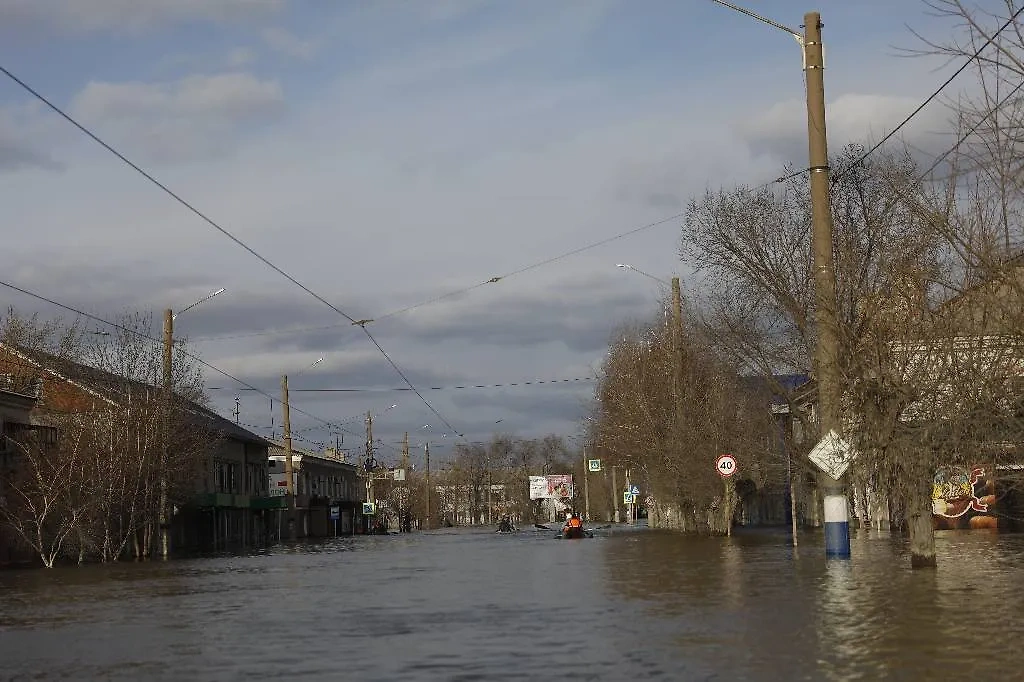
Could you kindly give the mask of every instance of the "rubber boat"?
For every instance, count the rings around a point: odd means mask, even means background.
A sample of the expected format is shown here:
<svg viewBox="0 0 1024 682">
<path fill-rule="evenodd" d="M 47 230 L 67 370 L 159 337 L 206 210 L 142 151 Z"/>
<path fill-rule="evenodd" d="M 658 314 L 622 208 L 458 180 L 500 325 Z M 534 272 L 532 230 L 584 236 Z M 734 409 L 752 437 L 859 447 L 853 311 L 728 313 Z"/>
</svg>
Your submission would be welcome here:
<svg viewBox="0 0 1024 682">
<path fill-rule="evenodd" d="M 578 539 L 593 538 L 594 535 L 592 530 L 581 528 L 571 528 L 564 530 L 557 535 L 556 538 L 561 539 Z"/>
</svg>

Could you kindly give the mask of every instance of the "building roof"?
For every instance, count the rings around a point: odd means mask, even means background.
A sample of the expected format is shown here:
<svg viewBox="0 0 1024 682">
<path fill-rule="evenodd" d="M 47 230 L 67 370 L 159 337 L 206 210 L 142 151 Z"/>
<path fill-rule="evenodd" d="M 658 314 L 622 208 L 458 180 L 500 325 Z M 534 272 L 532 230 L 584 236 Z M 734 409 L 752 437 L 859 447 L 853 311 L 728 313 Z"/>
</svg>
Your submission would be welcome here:
<svg viewBox="0 0 1024 682">
<path fill-rule="evenodd" d="M 788 405 L 793 392 L 802 387 L 811 380 L 808 374 L 781 374 L 770 377 L 760 376 L 743 376 L 739 380 L 751 390 L 762 391 L 770 395 L 770 401 L 772 405 Z M 782 392 L 778 391 L 781 387 Z"/>
<path fill-rule="evenodd" d="M 337 457 L 332 457 L 322 452 L 315 452 L 297 447 L 292 447 L 293 457 L 307 457 L 313 459 L 320 460 L 326 463 L 345 466 L 357 469 L 357 465 L 353 463 Z M 277 439 L 271 439 L 268 454 L 271 457 L 281 457 L 285 456 L 285 448 L 283 440 Z"/>
<path fill-rule="evenodd" d="M 147 393 L 161 391 L 160 387 L 125 377 L 43 351 L 7 343 L 0 342 L 0 346 L 24 358 L 44 371 L 76 386 L 112 404 L 121 405 L 135 391 Z M 184 410 L 187 419 L 194 427 L 219 434 L 237 441 L 259 445 L 270 445 L 269 441 L 217 414 L 208 408 L 190 400 L 184 400 Z"/>
</svg>

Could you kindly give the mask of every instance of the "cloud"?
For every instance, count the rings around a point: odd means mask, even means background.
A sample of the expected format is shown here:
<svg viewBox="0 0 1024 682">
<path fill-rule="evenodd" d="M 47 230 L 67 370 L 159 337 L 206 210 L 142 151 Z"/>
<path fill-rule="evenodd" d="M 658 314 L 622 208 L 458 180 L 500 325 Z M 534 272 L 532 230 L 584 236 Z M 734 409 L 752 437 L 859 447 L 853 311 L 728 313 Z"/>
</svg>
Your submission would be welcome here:
<svg viewBox="0 0 1024 682">
<path fill-rule="evenodd" d="M 51 171 L 63 169 L 63 165 L 54 159 L 45 144 L 49 131 L 38 115 L 38 110 L 34 107 L 0 107 L 0 174 L 36 169 Z"/>
<path fill-rule="evenodd" d="M 122 141 L 129 156 L 140 153 L 150 161 L 167 163 L 219 156 L 231 150 L 231 136 L 247 125 L 264 122 L 281 114 L 286 106 L 281 84 L 273 80 L 262 80 L 251 74 L 242 72 L 229 72 L 212 75 L 191 75 L 170 83 L 123 82 L 117 83 L 91 81 L 73 98 L 72 111 L 85 125 L 95 127 L 103 137 L 108 132 L 115 143 Z"/>
<path fill-rule="evenodd" d="M 855 93 L 844 93 L 826 104 L 826 121 L 830 150 L 837 151 L 848 143 L 874 143 L 892 130 L 921 103 L 921 99 L 907 96 Z M 806 162 L 807 142 L 806 103 L 799 100 L 786 100 L 777 103 L 762 113 L 739 122 L 737 128 L 753 153 L 767 155 L 783 163 L 792 163 L 797 166 Z M 903 140 L 926 153 L 939 154 L 948 144 L 948 111 L 939 103 L 934 103 L 914 117 L 890 143 L 898 144 Z"/>
<path fill-rule="evenodd" d="M 8 26 L 44 25 L 68 33 L 111 32 L 120 33 L 141 31 L 171 25 L 198 22 L 232 23 L 273 14 L 286 8 L 287 0 L 0 0 L 0 14 Z"/>
<path fill-rule="evenodd" d="M 69 9 L 66 16 L 50 12 L 47 26 L 111 34 L 70 37 L 66 49 L 80 56 L 49 87 L 103 137 L 146 165 L 189 160 L 189 165 L 155 167 L 159 179 L 254 249 L 354 318 L 372 318 L 504 274 L 502 280 L 369 326 L 378 341 L 443 417 L 475 440 L 506 429 L 521 437 L 574 432 L 594 384 L 431 390 L 456 385 L 591 376 L 616 326 L 658 314 L 661 285 L 613 266 L 625 261 L 665 279 L 679 272 L 677 220 L 563 259 L 554 257 L 669 216 L 708 183 L 761 182 L 777 174 L 781 163 L 806 157 L 803 102 L 778 102 L 778 92 L 799 93 L 793 52 L 774 45 L 781 38 L 750 23 L 750 41 L 764 41 L 757 60 L 726 55 L 709 69 L 678 69 L 746 20 L 711 8 L 697 29 L 685 7 L 636 14 L 622 2 L 498 3 L 476 2 L 352 3 L 275 15 L 285 2 L 242 3 L 124 1 L 125 26 L 150 30 L 190 21 L 223 22 L 181 34 L 124 37 L 107 2 L 22 3 L 40 18 L 46 7 Z M 178 318 L 174 331 L 191 339 L 203 358 L 278 397 L 280 374 L 291 374 L 295 407 L 331 420 L 356 417 L 400 403 L 375 423 L 375 432 L 390 442 L 440 420 L 413 394 L 401 390 L 402 380 L 362 333 L 87 141 L 68 144 L 45 135 L 27 136 L 16 128 L 12 141 L 36 140 L 67 165 L 63 173 L 7 172 L 0 193 L 6 224 L 23 226 L 0 261 L 9 280 L 107 317 L 127 308 L 179 309 L 222 285 L 228 292 Z M 863 68 L 865 30 L 855 40 L 830 42 L 830 131 L 835 150 L 841 137 L 885 131 L 913 106 L 884 70 Z M 280 425 L 280 401 L 240 391 L 242 422 Z M 225 415 L 234 408 L 234 388 L 211 372 L 215 406 Z M 98 79 L 94 49 L 117 55 L 117 68 Z M 264 58 L 268 39 L 309 63 Z M 108 14 L 70 26 L 78 7 L 104 5 Z M 158 71 L 163 48 L 207 61 L 170 64 Z M 308 393 L 297 389 L 317 386 L 371 391 Z M 6 299 L 24 309 L 47 308 L 12 294 Z M 293 411 L 296 428 L 315 426 L 313 419 Z M 758 114 L 729 120 L 739 106 Z M 322 439 L 329 433 L 321 428 L 302 433 Z M 17 56 L 31 64 L 34 47 Z M 874 14 L 856 26 L 876 26 Z M 321 354 L 326 362 L 303 372 Z M 203 75 L 170 78 L 204 68 Z"/>
<path fill-rule="evenodd" d="M 287 56 L 307 60 L 312 58 L 317 49 L 317 45 L 314 41 L 301 39 L 287 30 L 277 27 L 263 29 L 261 36 L 265 43 L 274 51 Z"/>
</svg>

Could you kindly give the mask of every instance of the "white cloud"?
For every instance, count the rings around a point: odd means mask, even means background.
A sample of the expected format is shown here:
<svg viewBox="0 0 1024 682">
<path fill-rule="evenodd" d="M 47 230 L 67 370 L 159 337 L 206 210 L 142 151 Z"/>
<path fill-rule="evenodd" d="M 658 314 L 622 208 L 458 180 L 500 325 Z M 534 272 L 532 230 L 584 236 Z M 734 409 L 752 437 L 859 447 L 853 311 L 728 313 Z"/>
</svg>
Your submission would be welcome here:
<svg viewBox="0 0 1024 682">
<path fill-rule="evenodd" d="M 248 65 L 252 63 L 256 60 L 256 54 L 252 49 L 241 47 L 237 47 L 229 51 L 225 59 L 227 66 L 233 69 Z"/>
<path fill-rule="evenodd" d="M 62 167 L 48 152 L 42 142 L 43 138 L 33 133 L 38 131 L 39 127 L 25 117 L 23 112 L 11 107 L 0 109 L 0 174 L 33 169 L 56 170 Z"/>
<path fill-rule="evenodd" d="M 317 48 L 316 42 L 309 40 L 304 40 L 284 29 L 278 27 L 266 28 L 262 33 L 262 37 L 265 43 L 273 50 L 284 55 L 307 60 L 312 58 Z"/>
<path fill-rule="evenodd" d="M 157 168 L 157 177 L 261 253 L 354 317 L 372 317 L 508 272 L 674 213 L 679 202 L 710 184 L 764 180 L 783 162 L 806 156 L 804 105 L 797 100 L 772 107 L 777 92 L 738 68 L 723 82 L 685 69 L 660 83 L 664 53 L 645 57 L 628 25 L 609 43 L 630 53 L 623 70 L 589 67 L 591 57 L 613 58 L 585 40 L 609 3 L 488 3 L 504 13 L 497 22 L 468 14 L 481 4 L 467 2 L 361 3 L 349 14 L 344 41 L 318 24 L 322 52 L 343 44 L 327 78 L 320 68 L 303 72 L 289 89 L 289 114 L 233 148 L 238 134 L 282 111 L 285 98 L 280 83 L 241 73 L 199 76 L 166 83 L 91 83 L 74 99 L 74 111 L 130 157 L 146 160 L 201 159 L 202 163 Z M 186 305 L 211 289 L 227 286 L 226 294 L 178 319 L 180 334 L 194 336 L 338 324 L 337 329 L 197 343 L 205 359 L 265 386 L 276 397 L 278 375 L 296 372 L 323 354 L 329 359 L 294 385 L 401 386 L 401 381 L 356 328 L 296 288 L 109 157 L 84 142 L 60 150 L 69 168 L 62 174 L 9 173 L 0 190 L 6 224 L 31 226 L 7 247 L 0 263 L 26 287 L 105 315 L 123 307 Z M 657 314 L 659 285 L 613 266 L 624 261 L 664 278 L 678 271 L 678 225 L 671 223 L 370 326 L 382 344 L 419 386 L 439 385 L 589 376 L 603 352 L 594 350 L 620 323 Z M 296 394 L 296 404 L 330 419 L 400 402 L 377 427 L 385 434 L 438 421 L 408 392 L 400 394 Z M 874 129 L 880 135 L 913 105 L 883 94 L 862 99 L 838 96 L 829 106 L 832 140 Z M 593 385 L 574 385 L 565 391 L 565 413 L 549 419 L 548 387 L 513 389 L 508 409 L 524 412 L 536 395 L 537 411 L 499 424 L 532 436 L 547 428 L 575 429 L 572 413 L 584 401 Z M 427 397 L 452 423 L 484 437 L 504 413 L 498 390 L 485 400 L 468 390 L 427 392 Z M 267 398 L 243 393 L 243 419 L 269 423 Z M 762 113 L 737 135 L 723 111 L 741 105 Z M 238 40 L 226 35 L 192 54 L 222 55 Z M 832 77 L 830 93 L 875 92 Z M 224 413 L 233 408 L 233 392 L 214 394 Z M 243 48 L 232 55 L 240 67 L 255 56 Z M 792 66 L 792 54 L 781 50 L 778 63 Z"/>
<path fill-rule="evenodd" d="M 0 14 L 9 25 L 28 24 L 43 24 L 68 32 L 114 31 L 120 32 L 145 30 L 160 26 L 198 21 L 233 22 L 274 13 L 285 9 L 288 0 L 0 0 Z"/>
<path fill-rule="evenodd" d="M 121 83 L 91 82 L 73 99 L 72 110 L 85 124 L 97 127 L 101 135 L 109 134 L 113 140 L 124 144 L 129 155 L 141 153 L 147 160 L 169 162 L 213 157 L 230 151 L 232 134 L 245 124 L 264 121 L 281 113 L 285 107 L 284 93 L 278 81 L 260 79 L 248 73 L 233 72 L 213 75 L 194 75 L 169 83 L 151 83 L 133 82 Z"/>
<path fill-rule="evenodd" d="M 844 93 L 828 102 L 826 108 L 826 121 L 830 151 L 837 151 L 842 146 L 851 142 L 873 143 L 885 136 L 921 103 L 922 99 L 907 96 L 861 93 Z M 762 113 L 739 122 L 737 126 L 742 136 L 756 153 L 767 153 L 784 162 L 791 162 L 797 165 L 806 160 L 806 103 L 800 100 L 790 99 L 776 104 Z M 937 151 L 947 140 L 949 111 L 938 101 L 932 103 L 913 118 L 892 141 L 898 144 L 902 139 L 917 147 Z"/>
</svg>

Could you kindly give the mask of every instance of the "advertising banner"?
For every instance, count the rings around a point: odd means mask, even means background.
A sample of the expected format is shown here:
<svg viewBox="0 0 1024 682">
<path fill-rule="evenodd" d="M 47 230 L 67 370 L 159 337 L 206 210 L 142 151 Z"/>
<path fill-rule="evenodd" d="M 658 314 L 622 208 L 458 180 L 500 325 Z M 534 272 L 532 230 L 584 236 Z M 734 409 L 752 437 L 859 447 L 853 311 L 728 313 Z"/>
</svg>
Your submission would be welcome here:
<svg viewBox="0 0 1024 682">
<path fill-rule="evenodd" d="M 530 499 L 554 499 L 558 500 L 566 498 L 571 498 L 573 494 L 573 481 L 571 473 L 562 475 L 534 476 L 530 477 Z"/>
<path fill-rule="evenodd" d="M 932 496 L 934 527 L 938 529 L 961 529 L 998 528 L 998 518 L 995 514 L 996 498 L 994 476 L 988 474 L 985 466 L 965 467 L 940 467 L 934 475 Z"/>
</svg>

